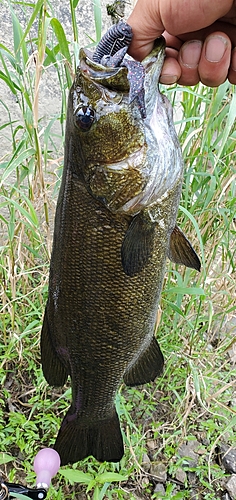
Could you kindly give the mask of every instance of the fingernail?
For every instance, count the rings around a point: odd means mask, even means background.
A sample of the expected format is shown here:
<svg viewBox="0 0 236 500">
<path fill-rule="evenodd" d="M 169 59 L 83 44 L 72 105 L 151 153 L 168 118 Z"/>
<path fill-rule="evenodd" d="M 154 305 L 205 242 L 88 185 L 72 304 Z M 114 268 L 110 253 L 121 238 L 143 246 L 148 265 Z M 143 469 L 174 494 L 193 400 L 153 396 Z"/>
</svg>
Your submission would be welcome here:
<svg viewBox="0 0 236 500">
<path fill-rule="evenodd" d="M 233 71 L 236 71 L 236 48 L 234 48 L 232 52 L 231 65 L 231 67 Z"/>
<path fill-rule="evenodd" d="M 200 59 L 202 46 L 202 42 L 199 40 L 193 40 L 183 44 L 180 51 L 180 58 L 183 65 L 189 68 L 195 68 L 198 64 Z"/>
<path fill-rule="evenodd" d="M 160 77 L 160 83 L 170 85 L 176 83 L 178 81 L 178 77 L 179 76 L 175 75 L 162 74 Z"/>
<path fill-rule="evenodd" d="M 206 59 L 210 62 L 219 62 L 222 58 L 223 57 L 228 45 L 228 41 L 223 37 L 218 35 L 217 36 L 213 36 L 206 41 L 205 54 Z"/>
</svg>

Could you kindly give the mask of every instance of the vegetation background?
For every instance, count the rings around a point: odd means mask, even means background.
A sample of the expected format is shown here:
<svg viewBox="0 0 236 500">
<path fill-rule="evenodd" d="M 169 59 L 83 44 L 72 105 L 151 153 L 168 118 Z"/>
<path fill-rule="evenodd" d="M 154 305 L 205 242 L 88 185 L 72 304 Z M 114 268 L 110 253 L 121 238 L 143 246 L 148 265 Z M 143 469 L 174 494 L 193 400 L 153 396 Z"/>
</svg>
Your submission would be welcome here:
<svg viewBox="0 0 236 500">
<path fill-rule="evenodd" d="M 235 266 L 236 198 L 236 130 L 235 126 L 236 104 L 236 89 L 227 82 L 216 89 L 210 89 L 201 85 L 186 88 L 175 86 L 161 88 L 174 105 L 176 123 L 185 161 L 185 176 L 178 222 L 201 256 L 202 268 L 200 273 L 168 263 L 160 307 L 161 319 L 157 334 L 165 359 L 165 371 L 162 378 L 140 388 L 130 389 L 122 386 L 117 397 L 117 408 L 120 416 L 126 449 L 125 455 L 120 464 L 101 464 L 90 458 L 71 467 L 62 467 L 54 480 L 47 496 L 52 499 L 185 499 L 234 499 L 232 482 L 236 471 L 235 457 L 227 467 L 223 451 L 229 448 L 235 451 L 236 407 L 236 348 L 235 344 L 236 316 Z M 1 145 L 0 160 L 1 190 L 0 207 L 0 278 L 1 282 L 0 339 L 0 458 L 1 472 L 8 481 L 20 482 L 33 486 L 35 478 L 32 468 L 34 455 L 43 447 L 52 446 L 63 415 L 69 405 L 70 386 L 57 390 L 48 387 L 40 368 L 39 337 L 46 298 L 54 212 L 63 165 L 63 148 L 67 95 L 78 60 L 79 46 L 94 46 L 109 24 L 105 1 L 95 0 L 69 0 L 65 2 L 0 0 L 2 22 L 0 50 L 0 129 Z M 48 97 L 46 110 L 42 97 Z M 121 3 L 117 0 L 115 10 L 119 10 Z"/>
</svg>

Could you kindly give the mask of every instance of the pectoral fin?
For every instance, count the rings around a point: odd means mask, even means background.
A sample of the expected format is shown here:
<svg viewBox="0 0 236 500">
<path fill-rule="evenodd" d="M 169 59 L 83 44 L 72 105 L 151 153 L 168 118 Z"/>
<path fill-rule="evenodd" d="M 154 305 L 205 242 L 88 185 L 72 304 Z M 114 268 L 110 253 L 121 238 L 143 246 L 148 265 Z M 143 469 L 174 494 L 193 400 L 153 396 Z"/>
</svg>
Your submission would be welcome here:
<svg viewBox="0 0 236 500">
<path fill-rule="evenodd" d="M 198 256 L 191 244 L 180 228 L 176 225 L 170 237 L 170 244 L 168 252 L 168 256 L 171 261 L 177 264 L 181 264 L 187 267 L 195 269 L 200 271 L 201 267 L 201 264 Z"/>
<path fill-rule="evenodd" d="M 141 272 L 146 265 L 151 255 L 153 250 L 154 238 L 154 234 L 155 228 L 153 223 L 149 220 L 141 213 L 134 217 L 125 235 L 122 245 L 121 252 L 121 256 L 123 268 L 125 273 L 129 276 L 133 276 Z"/>
</svg>

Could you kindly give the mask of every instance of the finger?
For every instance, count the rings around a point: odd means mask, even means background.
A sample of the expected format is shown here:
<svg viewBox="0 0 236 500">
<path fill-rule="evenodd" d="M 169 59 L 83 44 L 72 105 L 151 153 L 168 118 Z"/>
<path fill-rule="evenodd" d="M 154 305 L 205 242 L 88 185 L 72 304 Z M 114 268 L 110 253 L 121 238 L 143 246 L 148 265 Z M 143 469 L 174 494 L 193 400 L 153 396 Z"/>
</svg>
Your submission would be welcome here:
<svg viewBox="0 0 236 500">
<path fill-rule="evenodd" d="M 147 43 L 146 41 L 138 41 L 134 39 L 132 39 L 131 43 L 128 49 L 128 54 L 132 56 L 134 58 L 139 61 L 141 61 L 152 51 L 154 44 L 154 42 Z"/>
<path fill-rule="evenodd" d="M 200 79 L 205 85 L 213 87 L 218 86 L 224 82 L 227 78 L 229 70 L 231 58 L 231 44 L 230 40 L 228 36 L 221 32 L 217 32 L 212 35 L 208 36 L 205 41 L 203 47 L 200 60 L 198 66 L 198 71 Z"/>
<path fill-rule="evenodd" d="M 176 83 L 179 79 L 181 75 L 181 69 L 176 57 L 171 57 L 167 56 L 165 59 L 162 70 L 160 78 L 160 83 L 170 85 Z"/>
<path fill-rule="evenodd" d="M 230 69 L 228 74 L 228 78 L 229 80 L 232 84 L 236 84 L 236 48 L 234 48 L 233 52 L 232 50 L 231 60 L 231 64 Z"/>
<path fill-rule="evenodd" d="M 196 39 L 202 40 L 204 42 L 207 37 L 216 33 L 219 32 L 223 33 L 224 35 L 229 37 L 232 43 L 232 46 L 236 46 L 236 30 L 234 25 L 221 21 L 217 21 L 209 26 L 200 30 L 186 33 L 178 34 L 178 38 L 183 42 L 184 42 Z"/>
<path fill-rule="evenodd" d="M 179 83 L 183 85 L 191 85 L 188 81 L 190 70 L 192 68 L 188 68 L 189 58 L 187 58 L 187 69 L 186 67 L 183 52 L 186 47 L 185 43 L 193 41 L 193 39 L 200 40 L 204 43 L 204 48 L 202 49 L 201 60 L 199 60 L 200 68 L 198 68 L 200 80 L 208 86 L 216 86 L 223 82 L 227 77 L 231 83 L 236 83 L 235 81 L 236 61 L 235 60 L 234 49 L 232 53 L 231 63 L 229 62 L 231 49 L 230 40 L 233 48 L 235 48 L 236 42 L 236 31 L 235 26 L 222 22 L 217 22 L 210 26 L 197 32 L 182 34 L 177 37 L 183 42 L 184 42 L 180 51 L 179 62 L 181 67 L 182 75 Z M 223 37 L 226 41 L 225 52 L 224 51 L 224 41 L 223 44 L 223 48 L 221 54 L 218 52 L 218 60 L 223 52 L 223 57 L 218 61 L 208 61 L 206 58 L 206 52 L 204 52 L 206 45 L 206 41 L 215 36 L 220 34 L 221 38 L 220 42 L 213 41 L 213 46 L 216 53 L 219 49 L 219 44 Z M 197 79 L 195 74 L 195 80 L 192 75 L 191 80 L 195 83 L 197 83 Z M 187 49 L 185 55 L 188 56 L 188 50 L 190 50 L 187 45 Z M 212 53 L 210 58 L 212 60 Z"/>
<path fill-rule="evenodd" d="M 158 9 L 152 8 L 152 2 L 146 2 L 146 0 L 138 0 L 133 10 L 127 20 L 127 23 L 131 26 L 133 35 L 128 51 L 131 56 L 140 61 L 150 53 L 152 49 L 154 42 L 156 38 L 160 37 L 164 30 L 163 24 L 159 15 Z"/>
<path fill-rule="evenodd" d="M 183 41 L 179 38 L 169 34 L 167 31 L 164 31 L 163 34 L 164 37 L 166 42 L 166 47 L 175 49 L 178 51 L 179 51 L 183 43 Z"/>
<path fill-rule="evenodd" d="M 181 76 L 178 83 L 185 85 L 194 85 L 198 83 L 200 79 L 198 69 L 199 62 L 201 58 L 203 43 L 199 40 L 191 40 L 191 41 L 184 43 L 181 48 L 179 52 L 178 61 L 180 66 L 181 72 Z"/>
</svg>

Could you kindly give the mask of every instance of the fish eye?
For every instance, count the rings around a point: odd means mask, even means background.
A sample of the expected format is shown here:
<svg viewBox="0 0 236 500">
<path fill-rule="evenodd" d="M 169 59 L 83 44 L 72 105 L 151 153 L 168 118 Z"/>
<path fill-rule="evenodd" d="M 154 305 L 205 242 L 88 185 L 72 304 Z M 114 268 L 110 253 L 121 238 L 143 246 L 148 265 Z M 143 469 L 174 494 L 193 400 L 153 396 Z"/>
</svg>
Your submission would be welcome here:
<svg viewBox="0 0 236 500">
<path fill-rule="evenodd" d="M 75 118 L 75 123 L 78 128 L 82 131 L 88 131 L 92 125 L 95 119 L 95 112 L 90 106 L 80 105 L 79 105 L 76 110 L 74 114 Z"/>
</svg>

